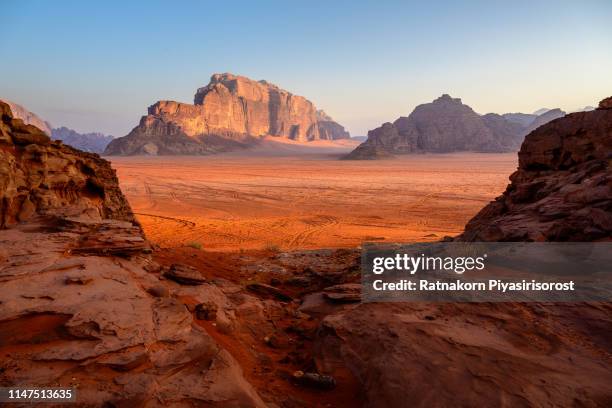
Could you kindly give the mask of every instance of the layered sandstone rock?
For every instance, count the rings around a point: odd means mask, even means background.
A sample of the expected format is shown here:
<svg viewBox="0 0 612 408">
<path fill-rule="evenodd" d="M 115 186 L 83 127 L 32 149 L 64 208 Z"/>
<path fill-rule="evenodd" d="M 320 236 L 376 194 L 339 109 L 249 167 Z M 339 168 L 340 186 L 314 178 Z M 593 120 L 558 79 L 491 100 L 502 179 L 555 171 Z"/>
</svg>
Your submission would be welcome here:
<svg viewBox="0 0 612 408">
<path fill-rule="evenodd" d="M 573 113 L 537 128 L 526 137 L 519 153 L 519 168 L 510 178 L 511 182 L 502 196 L 481 210 L 468 224 L 460 239 L 472 241 L 590 241 L 612 238 L 612 174 L 609 161 L 612 157 L 612 109 L 609 98 L 600 103 L 599 108 L 593 111 Z"/>
<path fill-rule="evenodd" d="M 539 126 L 559 114 L 559 110 L 548 112 L 540 117 L 533 115 L 512 114 L 506 115 L 489 114 L 481 116 L 472 110 L 469 106 L 462 103 L 460 99 L 445 94 L 431 103 L 418 105 L 408 117 L 401 117 L 392 123 L 386 123 L 368 133 L 368 139 L 345 158 L 352 159 L 372 159 L 385 157 L 390 155 L 427 152 L 442 153 L 461 151 L 488 152 L 501 152 L 514 151 L 518 149 L 529 127 L 533 125 Z"/>
<path fill-rule="evenodd" d="M 82 152 L 49 139 L 41 130 L 14 117 L 8 105 L 0 102 L 0 192 L 1 196 L 0 271 L 0 385 L 5 386 L 76 388 L 78 406 L 187 406 L 263 407 L 264 403 L 244 378 L 238 362 L 193 321 L 192 315 L 181 301 L 176 287 L 164 280 L 159 267 L 150 259 L 150 249 L 122 193 L 110 164 L 96 155 Z M 219 314 L 227 325 L 230 321 L 221 308 Z"/>
<path fill-rule="evenodd" d="M 169 101 L 161 101 L 149 107 L 148 115 L 142 118 L 140 124 L 127 136 L 111 141 L 104 154 L 115 155 L 152 154 L 207 154 L 233 150 L 250 146 L 257 143 L 261 136 L 276 136 L 301 141 L 348 138 L 348 134 L 343 128 L 326 115 L 322 116 L 311 102 L 303 97 L 295 95 L 265 81 L 254 81 L 245 77 L 228 74 L 214 74 L 207 86 L 197 90 L 193 105 Z"/>
<path fill-rule="evenodd" d="M 314 352 L 318 372 L 336 377 L 340 385 L 349 376 L 358 379 L 364 407 L 404 408 L 409 397 L 410 406 L 421 407 L 476 406 L 608 406 L 610 395 L 609 342 L 606 337 L 611 327 L 609 305 L 557 305 L 494 303 L 483 304 L 439 303 L 364 303 L 329 315 L 323 319 L 317 333 Z"/>
<path fill-rule="evenodd" d="M 9 105 L 0 102 L 0 113 L 2 117 L 0 124 L 0 187 L 1 198 L 0 205 L 0 228 L 20 222 L 26 221 L 37 215 L 59 214 L 96 219 L 112 218 L 127 221 L 133 221 L 133 216 L 127 202 L 119 189 L 117 178 L 109 163 L 94 154 L 84 153 L 58 142 L 53 142 L 43 131 L 32 125 L 27 125 L 20 119 L 14 118 Z"/>
</svg>

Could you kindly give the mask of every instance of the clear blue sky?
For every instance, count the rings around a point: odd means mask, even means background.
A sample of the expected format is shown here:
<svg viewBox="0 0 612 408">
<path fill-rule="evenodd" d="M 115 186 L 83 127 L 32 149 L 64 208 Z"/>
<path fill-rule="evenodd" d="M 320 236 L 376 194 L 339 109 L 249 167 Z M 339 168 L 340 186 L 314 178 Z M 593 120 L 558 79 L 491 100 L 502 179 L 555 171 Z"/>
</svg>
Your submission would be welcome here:
<svg viewBox="0 0 612 408">
<path fill-rule="evenodd" d="M 213 72 L 230 72 L 272 82 L 294 93 L 307 97 L 358 136 L 379 124 L 409 113 L 417 104 L 427 102 L 446 92 L 461 98 L 479 112 L 530 112 L 542 107 L 575 110 L 612 94 L 612 1 L 458 1 L 454 2 L 432 1 L 313 1 L 175 2 L 169 1 L 117 2 L 0 0 L 0 96 L 24 105 L 56 126 L 65 125 L 81 131 L 101 131 L 122 137 L 135 125 L 151 103 L 163 99 L 191 102 L 196 88 L 205 85 Z"/>
</svg>

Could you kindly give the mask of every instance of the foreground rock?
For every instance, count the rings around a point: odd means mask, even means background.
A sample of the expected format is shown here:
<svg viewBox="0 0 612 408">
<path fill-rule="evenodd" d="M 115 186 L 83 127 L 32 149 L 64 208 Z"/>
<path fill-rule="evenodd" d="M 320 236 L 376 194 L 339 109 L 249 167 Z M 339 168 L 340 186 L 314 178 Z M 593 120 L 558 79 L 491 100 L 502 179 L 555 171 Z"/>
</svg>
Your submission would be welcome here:
<svg viewBox="0 0 612 408">
<path fill-rule="evenodd" d="M 174 281 L 181 284 L 186 285 L 199 285 L 205 283 L 206 279 L 201 275 L 199 271 L 192 267 L 185 265 L 174 264 L 162 275 L 166 278 Z"/>
<path fill-rule="evenodd" d="M 401 117 L 392 123 L 386 123 L 368 133 L 368 139 L 345 158 L 350 159 L 377 159 L 389 157 L 396 154 L 421 153 L 425 152 L 442 153 L 463 151 L 480 152 L 502 152 L 517 151 L 524 137 L 530 130 L 564 114 L 559 109 L 547 112 L 542 115 L 511 114 L 499 115 L 490 113 L 482 116 L 473 111 L 469 106 L 462 103 L 460 99 L 445 94 L 432 102 L 417 106 L 408 117 Z"/>
<path fill-rule="evenodd" d="M 601 102 L 599 108 L 593 111 L 573 113 L 540 127 L 527 136 L 519 153 L 519 168 L 510 178 L 511 182 L 502 196 L 484 208 L 467 224 L 466 230 L 458 239 L 472 241 L 588 241 L 612 239 L 612 173 L 610 169 L 610 160 L 612 153 L 612 110 L 607 99 Z"/>
<path fill-rule="evenodd" d="M 201 328 L 194 324 L 192 316 L 181 301 L 160 287 L 161 281 L 148 254 L 150 250 L 119 187 L 109 163 L 92 154 L 84 153 L 49 139 L 41 130 L 14 118 L 8 105 L 0 103 L 0 182 L 2 226 L 0 233 L 0 343 L 0 383 L 4 386 L 53 387 L 59 386 L 77 388 L 79 406 L 201 406 L 262 407 L 264 403 L 244 378 L 238 363 Z"/>
<path fill-rule="evenodd" d="M 612 308 L 608 305 L 592 305 L 570 304 L 554 306 L 531 304 L 466 304 L 379 303 L 360 305 L 356 308 L 330 315 L 323 320 L 319 329 L 314 351 L 319 372 L 337 378 L 339 385 L 348 373 L 359 379 L 365 407 L 405 407 L 408 395 L 411 407 L 476 406 L 608 406 L 612 392 L 609 384 L 610 372 L 610 346 L 608 337 Z"/>
<path fill-rule="evenodd" d="M 208 85 L 197 90 L 193 105 L 170 101 L 160 101 L 149 107 L 148 114 L 141 119 L 140 124 L 124 137 L 113 140 L 107 147 L 105 154 L 112 155 L 197 155 L 224 152 L 256 145 L 262 136 L 275 136 L 299 141 L 347 139 L 351 136 L 345 130 L 322 111 L 318 111 L 312 103 L 303 97 L 292 94 L 272 84 L 226 73 L 213 75 Z"/>
</svg>

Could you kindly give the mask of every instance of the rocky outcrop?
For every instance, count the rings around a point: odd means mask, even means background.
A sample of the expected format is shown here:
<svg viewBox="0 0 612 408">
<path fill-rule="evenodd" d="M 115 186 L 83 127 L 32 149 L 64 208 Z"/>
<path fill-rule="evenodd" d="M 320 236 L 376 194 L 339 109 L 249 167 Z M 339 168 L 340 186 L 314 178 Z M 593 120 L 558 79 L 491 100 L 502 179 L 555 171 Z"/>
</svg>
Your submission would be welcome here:
<svg viewBox="0 0 612 408">
<path fill-rule="evenodd" d="M 502 196 L 481 210 L 467 225 L 465 231 L 458 239 L 473 241 L 592 241 L 612 238 L 612 174 L 609 161 L 612 157 L 612 107 L 609 98 L 600 103 L 599 108 L 593 111 L 573 113 L 539 127 L 527 135 L 519 153 L 519 168 L 510 178 L 511 182 Z"/>
<path fill-rule="evenodd" d="M 53 128 L 51 135 L 52 139 L 60 140 L 66 144 L 83 151 L 101 154 L 109 143 L 113 140 L 112 136 L 96 132 L 82 134 L 66 127 L 62 127 L 58 128 Z"/>
<path fill-rule="evenodd" d="M 43 131 L 32 125 L 28 125 L 13 116 L 9 105 L 0 102 L 0 113 L 2 117 L 0 124 L 0 228 L 26 221 L 37 215 L 59 215 L 78 217 L 85 217 L 98 220 L 110 218 L 132 222 L 134 219 L 129 206 L 121 192 L 114 172 L 109 163 L 94 154 L 84 153 L 58 142 L 53 142 Z"/>
<path fill-rule="evenodd" d="M 160 268 L 150 257 L 151 250 L 136 222 L 109 163 L 95 154 L 85 153 L 51 140 L 41 130 L 14 117 L 8 105 L 0 102 L 0 192 L 1 196 L 0 263 L 0 382 L 3 386 L 52 387 L 68 387 L 76 389 L 78 406 L 187 406 L 264 407 L 264 403 L 243 376 L 239 364 L 204 329 L 195 323 L 192 314 L 179 299 L 182 295 L 173 282 L 166 281 Z M 196 290 L 216 292 L 216 297 L 202 295 L 208 300 L 225 298 L 219 289 L 201 285 Z M 220 323 L 228 327 L 230 320 L 221 308 L 217 314 Z"/>
<path fill-rule="evenodd" d="M 0 98 L 0 102 L 3 102 L 8 105 L 11 110 L 14 117 L 22 120 L 25 124 L 29 124 L 34 126 L 42 130 L 46 134 L 50 136 L 52 134 L 51 125 L 46 121 L 42 120 L 37 114 L 31 112 L 22 106 L 13 102 L 6 100 Z"/>
<path fill-rule="evenodd" d="M 612 327 L 612 306 L 608 303 L 568 303 L 564 304 L 516 303 L 368 303 L 345 306 L 339 311 L 324 303 L 324 296 L 311 296 L 304 301 L 302 310 L 307 313 L 327 313 L 320 324 L 314 349 L 317 372 L 337 378 L 356 378 L 366 407 L 405 407 L 408 394 L 411 406 L 489 406 L 512 405 L 539 406 L 608 406 L 612 393 L 608 379 L 611 348 L 608 334 Z M 458 240 L 477 241 L 583 241 L 610 240 L 612 236 L 612 173 L 609 168 L 612 155 L 612 97 L 600 102 L 598 110 L 571 114 L 539 127 L 527 136 L 519 151 L 519 167 L 505 193 L 471 220 Z M 585 376 L 594 380 L 585 383 Z"/>
<path fill-rule="evenodd" d="M 530 126 L 543 124 L 563 113 L 559 109 L 545 113 L 541 118 L 536 115 L 512 114 L 499 115 L 491 113 L 482 116 L 473 111 L 469 106 L 462 103 L 461 99 L 453 98 L 445 94 L 431 103 L 419 105 L 408 117 L 401 117 L 392 123 L 386 123 L 368 133 L 368 139 L 345 158 L 350 159 L 372 159 L 386 157 L 390 155 L 428 152 L 443 153 L 462 151 L 485 152 L 502 152 L 517 151 Z"/>
<path fill-rule="evenodd" d="M 610 305 L 556 305 L 496 303 L 479 304 L 459 303 L 395 303 L 364 303 L 329 315 L 321 321 L 314 347 L 315 359 L 318 372 L 335 377 L 341 385 L 351 377 L 358 379 L 364 407 L 406 407 L 408 395 L 411 407 L 477 406 L 607 406 L 610 398 L 609 369 L 603 361 L 609 362 L 610 345 L 606 338 L 610 326 Z M 593 380 L 585 383 L 585 376 Z M 546 383 L 546 392 L 541 388 Z"/>
<path fill-rule="evenodd" d="M 142 118 L 139 125 L 126 136 L 113 140 L 108 146 L 104 154 L 113 155 L 156 154 L 208 154 L 233 150 L 255 145 L 262 136 L 275 136 L 300 141 L 345 138 L 349 137 L 348 133 L 328 116 L 317 111 L 314 105 L 303 97 L 295 95 L 265 81 L 256 81 L 243 77 L 230 74 L 214 74 L 207 86 L 197 90 L 193 105 L 170 101 L 160 101 L 148 108 L 148 115 Z"/>
</svg>

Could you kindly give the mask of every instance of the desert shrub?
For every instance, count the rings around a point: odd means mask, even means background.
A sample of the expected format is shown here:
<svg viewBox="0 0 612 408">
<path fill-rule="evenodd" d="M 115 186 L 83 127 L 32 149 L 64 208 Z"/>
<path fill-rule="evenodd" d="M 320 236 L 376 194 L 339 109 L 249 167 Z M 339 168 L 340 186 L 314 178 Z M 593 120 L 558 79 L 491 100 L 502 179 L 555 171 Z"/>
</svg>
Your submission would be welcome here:
<svg viewBox="0 0 612 408">
<path fill-rule="evenodd" d="M 187 243 L 187 246 L 196 249 L 201 250 L 202 248 L 202 244 L 198 242 L 195 241 Z"/>
</svg>

